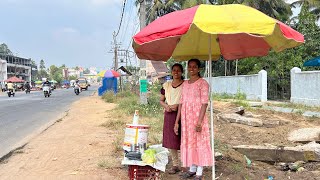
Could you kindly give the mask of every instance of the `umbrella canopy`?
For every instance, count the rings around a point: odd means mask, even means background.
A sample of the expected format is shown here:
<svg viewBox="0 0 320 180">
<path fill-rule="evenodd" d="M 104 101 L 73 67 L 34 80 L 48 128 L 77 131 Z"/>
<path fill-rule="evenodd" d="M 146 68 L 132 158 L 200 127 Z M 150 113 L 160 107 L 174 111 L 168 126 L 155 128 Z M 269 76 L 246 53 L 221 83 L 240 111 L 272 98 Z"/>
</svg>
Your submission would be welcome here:
<svg viewBox="0 0 320 180">
<path fill-rule="evenodd" d="M 218 59 L 221 55 L 227 60 L 232 60 L 241 58 L 267 55 L 271 49 L 278 52 L 288 48 L 294 47 L 303 43 L 304 39 L 303 35 L 277 20 L 272 18 L 253 8 L 243 5 L 238 4 L 226 5 L 207 5 L 203 4 L 191 8 L 171 13 L 159 18 L 148 25 L 133 37 L 133 47 L 137 55 L 141 59 L 158 60 L 167 61 L 171 56 L 176 60 L 187 60 L 193 58 L 197 58 L 203 60 L 208 60 L 209 45 L 211 48 L 212 59 Z M 208 43 L 209 33 L 211 36 L 212 41 Z"/>
<path fill-rule="evenodd" d="M 16 77 L 17 76 L 14 76 L 6 80 L 5 81 L 5 82 L 9 82 L 10 81 L 14 83 L 21 83 L 25 82 L 25 81 L 21 79 Z"/>
<path fill-rule="evenodd" d="M 116 77 L 120 77 L 121 76 L 120 73 L 117 72 L 113 70 L 104 70 L 100 72 L 99 71 L 98 76 L 107 78 Z"/>
<path fill-rule="evenodd" d="M 204 4 L 187 9 L 173 12 L 159 18 L 148 25 L 133 37 L 133 47 L 137 55 L 141 59 L 167 61 L 171 56 L 176 60 L 188 60 L 194 58 L 205 60 L 219 59 L 221 55 L 227 60 L 233 60 L 247 57 L 264 56 L 268 54 L 271 49 L 277 52 L 300 45 L 305 42 L 303 35 L 279 21 L 268 16 L 257 10 L 247 6 L 237 4 L 227 5 L 204 5 Z M 213 104 L 212 96 L 210 96 L 210 102 L 211 139 L 213 158 L 214 158 Z M 213 164 L 212 169 L 212 178 L 215 179 L 215 167 Z M 208 74 L 212 74 L 211 69 L 211 60 L 208 64 L 209 70 Z M 211 88 L 213 78 L 209 75 L 209 83 Z"/>
<path fill-rule="evenodd" d="M 303 66 L 320 66 L 320 56 L 317 57 L 312 59 L 305 62 L 304 62 Z"/>
</svg>

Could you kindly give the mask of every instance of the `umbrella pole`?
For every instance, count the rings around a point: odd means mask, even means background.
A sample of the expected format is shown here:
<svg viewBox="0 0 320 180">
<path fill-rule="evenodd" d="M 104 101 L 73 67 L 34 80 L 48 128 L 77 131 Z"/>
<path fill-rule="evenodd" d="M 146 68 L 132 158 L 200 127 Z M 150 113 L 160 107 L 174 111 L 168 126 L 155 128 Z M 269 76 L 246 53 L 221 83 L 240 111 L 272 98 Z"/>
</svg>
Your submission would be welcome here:
<svg viewBox="0 0 320 180">
<path fill-rule="evenodd" d="M 209 84 L 210 90 L 209 89 L 210 103 L 210 113 L 211 131 L 211 139 L 212 157 L 213 162 L 212 167 L 212 179 L 215 180 L 215 162 L 214 139 L 214 129 L 213 112 L 213 100 L 212 91 L 213 93 L 212 84 L 212 55 L 211 38 L 211 34 L 209 34 L 209 54 L 208 69 Z"/>
</svg>

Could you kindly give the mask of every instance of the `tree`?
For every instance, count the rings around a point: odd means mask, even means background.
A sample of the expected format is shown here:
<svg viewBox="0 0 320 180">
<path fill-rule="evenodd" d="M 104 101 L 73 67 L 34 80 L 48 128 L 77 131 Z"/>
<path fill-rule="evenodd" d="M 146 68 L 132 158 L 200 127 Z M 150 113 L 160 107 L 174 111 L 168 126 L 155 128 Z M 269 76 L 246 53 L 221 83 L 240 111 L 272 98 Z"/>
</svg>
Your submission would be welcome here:
<svg viewBox="0 0 320 180">
<path fill-rule="evenodd" d="M 62 70 L 62 69 L 55 66 L 56 65 L 51 65 L 49 71 L 50 75 L 50 79 L 53 80 L 58 81 L 56 82 L 61 83 L 63 79 Z"/>
<path fill-rule="evenodd" d="M 39 67 L 38 75 L 38 79 L 46 78 L 50 77 L 49 76 L 45 68 L 46 68 L 45 65 L 45 63 L 43 59 L 41 59 Z"/>
<path fill-rule="evenodd" d="M 12 55 L 12 53 L 8 46 L 4 43 L 0 44 L 0 54 L 7 55 Z"/>
<path fill-rule="evenodd" d="M 45 68 L 45 63 L 43 59 L 41 59 L 40 62 L 40 66 L 39 67 L 40 71 L 45 69 L 46 67 Z"/>
<path fill-rule="evenodd" d="M 84 74 L 90 74 L 90 70 L 87 68 L 86 68 L 83 73 Z"/>
<path fill-rule="evenodd" d="M 69 76 L 69 80 L 76 80 L 77 78 L 77 76 Z"/>
<path fill-rule="evenodd" d="M 310 12 L 315 15 L 316 15 L 317 19 L 319 19 L 320 17 L 320 0 L 296 0 L 295 2 L 291 3 L 291 5 L 292 7 L 301 6 L 303 5 L 307 7 Z"/>
<path fill-rule="evenodd" d="M 281 21 L 287 21 L 292 14 L 290 4 L 288 4 L 283 0 L 216 0 L 217 1 L 213 0 L 209 1 L 212 3 L 216 2 L 218 4 L 243 4 L 254 8 L 266 14 L 271 17 L 275 18 Z"/>
<path fill-rule="evenodd" d="M 146 2 L 146 24 L 148 24 L 150 23 L 159 17 L 178 10 L 184 9 L 197 5 L 206 3 L 206 0 L 145 0 Z M 136 5 L 140 4 L 141 0 L 136 0 Z"/>
</svg>

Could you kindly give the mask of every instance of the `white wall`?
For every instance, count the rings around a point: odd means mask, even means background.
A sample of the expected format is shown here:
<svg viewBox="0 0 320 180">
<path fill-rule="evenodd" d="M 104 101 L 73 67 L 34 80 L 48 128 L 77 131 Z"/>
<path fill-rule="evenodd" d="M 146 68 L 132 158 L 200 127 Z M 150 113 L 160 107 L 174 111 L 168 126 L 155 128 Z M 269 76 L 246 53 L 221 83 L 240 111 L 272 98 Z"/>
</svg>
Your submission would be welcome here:
<svg viewBox="0 0 320 180">
<path fill-rule="evenodd" d="M 307 71 L 301 72 L 300 68 L 295 67 L 291 69 L 291 97 L 290 101 L 293 103 L 303 104 L 308 105 L 315 106 L 319 106 L 320 104 L 320 71 Z"/>
<path fill-rule="evenodd" d="M 267 101 L 267 73 L 265 70 L 261 70 L 258 74 L 250 75 L 227 76 L 213 77 L 213 83 L 211 87 L 213 88 L 213 92 L 221 94 L 224 93 L 236 95 L 239 92 L 246 94 L 247 99 L 250 100 L 256 100 L 264 102 Z"/>
<path fill-rule="evenodd" d="M 6 60 L 4 60 L 0 59 L 0 82 L 2 82 L 7 79 L 7 64 Z"/>
</svg>

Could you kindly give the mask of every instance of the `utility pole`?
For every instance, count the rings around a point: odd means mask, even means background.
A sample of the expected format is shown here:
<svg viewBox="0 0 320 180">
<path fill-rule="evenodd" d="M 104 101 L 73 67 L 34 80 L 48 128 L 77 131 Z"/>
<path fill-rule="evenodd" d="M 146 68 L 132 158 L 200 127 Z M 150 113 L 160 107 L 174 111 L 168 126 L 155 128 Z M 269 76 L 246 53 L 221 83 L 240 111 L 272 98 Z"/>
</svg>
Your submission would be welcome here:
<svg viewBox="0 0 320 180">
<path fill-rule="evenodd" d="M 147 104 L 147 85 L 146 68 L 146 60 L 144 60 L 140 59 L 140 74 L 139 78 L 140 86 L 140 103 L 143 104 Z M 143 1 L 140 1 L 140 6 L 139 10 L 140 14 L 139 20 L 140 18 L 140 30 L 144 28 L 146 25 L 146 7 L 145 0 L 141 0 Z"/>
<path fill-rule="evenodd" d="M 115 64 L 114 68 L 115 72 L 118 68 L 118 61 L 117 48 L 118 44 L 117 46 L 116 36 L 116 32 L 113 32 L 114 46 L 114 66 Z"/>
</svg>

